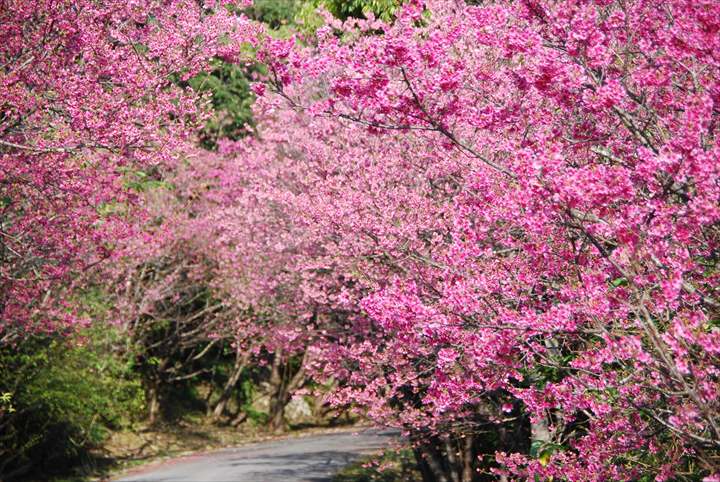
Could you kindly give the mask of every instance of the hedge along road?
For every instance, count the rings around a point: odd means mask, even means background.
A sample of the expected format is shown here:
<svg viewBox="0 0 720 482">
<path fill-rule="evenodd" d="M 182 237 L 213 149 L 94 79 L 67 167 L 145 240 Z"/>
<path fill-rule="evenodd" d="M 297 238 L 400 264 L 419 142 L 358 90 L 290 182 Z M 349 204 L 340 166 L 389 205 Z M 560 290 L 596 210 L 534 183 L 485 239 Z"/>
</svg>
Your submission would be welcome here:
<svg viewBox="0 0 720 482">
<path fill-rule="evenodd" d="M 365 429 L 358 431 L 348 431 L 278 440 L 186 457 L 144 469 L 116 480 L 120 482 L 328 482 L 341 468 L 362 456 L 385 448 L 398 438 L 398 432 L 391 430 Z"/>
</svg>

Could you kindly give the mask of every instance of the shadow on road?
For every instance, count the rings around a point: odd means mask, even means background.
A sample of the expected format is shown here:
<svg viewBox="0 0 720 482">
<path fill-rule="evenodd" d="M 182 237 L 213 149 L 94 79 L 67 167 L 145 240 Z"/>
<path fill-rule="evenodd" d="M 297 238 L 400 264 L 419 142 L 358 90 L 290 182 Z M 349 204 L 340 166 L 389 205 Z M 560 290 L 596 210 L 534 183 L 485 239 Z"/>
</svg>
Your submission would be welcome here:
<svg viewBox="0 0 720 482">
<path fill-rule="evenodd" d="M 329 482 L 340 469 L 363 455 L 380 450 L 390 445 L 398 436 L 398 432 L 387 430 L 367 430 L 360 433 L 343 432 L 263 443 L 174 461 L 139 474 L 128 476 L 118 482 Z"/>
</svg>

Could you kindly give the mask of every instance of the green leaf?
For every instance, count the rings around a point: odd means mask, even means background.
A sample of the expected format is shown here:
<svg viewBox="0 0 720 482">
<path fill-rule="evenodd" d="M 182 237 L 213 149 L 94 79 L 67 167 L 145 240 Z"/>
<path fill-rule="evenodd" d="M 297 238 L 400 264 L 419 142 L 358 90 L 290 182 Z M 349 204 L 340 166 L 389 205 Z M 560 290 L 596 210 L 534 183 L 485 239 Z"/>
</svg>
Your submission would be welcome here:
<svg viewBox="0 0 720 482">
<path fill-rule="evenodd" d="M 625 286 L 628 284 L 628 280 L 624 277 L 620 277 L 615 279 L 611 281 L 611 285 L 616 288 L 621 286 Z"/>
</svg>

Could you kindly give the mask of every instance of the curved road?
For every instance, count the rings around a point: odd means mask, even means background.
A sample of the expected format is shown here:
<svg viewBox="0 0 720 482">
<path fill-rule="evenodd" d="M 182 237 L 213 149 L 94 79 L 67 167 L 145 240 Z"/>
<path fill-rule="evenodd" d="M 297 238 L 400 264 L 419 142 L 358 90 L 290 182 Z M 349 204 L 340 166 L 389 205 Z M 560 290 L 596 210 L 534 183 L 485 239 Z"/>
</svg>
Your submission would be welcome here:
<svg viewBox="0 0 720 482">
<path fill-rule="evenodd" d="M 398 436 L 397 432 L 390 430 L 364 429 L 360 431 L 342 432 L 293 438 L 255 444 L 182 458 L 126 475 L 116 482 L 328 482 L 332 480 L 333 475 L 343 467 L 361 456 L 386 447 Z"/>
</svg>

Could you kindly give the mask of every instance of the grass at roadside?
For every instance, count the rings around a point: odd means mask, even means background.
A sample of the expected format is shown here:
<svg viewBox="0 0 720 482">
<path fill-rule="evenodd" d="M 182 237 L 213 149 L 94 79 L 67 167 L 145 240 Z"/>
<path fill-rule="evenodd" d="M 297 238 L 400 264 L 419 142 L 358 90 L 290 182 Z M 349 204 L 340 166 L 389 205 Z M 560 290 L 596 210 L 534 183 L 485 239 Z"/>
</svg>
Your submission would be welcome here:
<svg viewBox="0 0 720 482">
<path fill-rule="evenodd" d="M 333 482 L 419 482 L 421 478 L 411 450 L 407 449 L 388 450 L 378 455 L 366 457 L 344 468 L 334 477 Z"/>
</svg>

